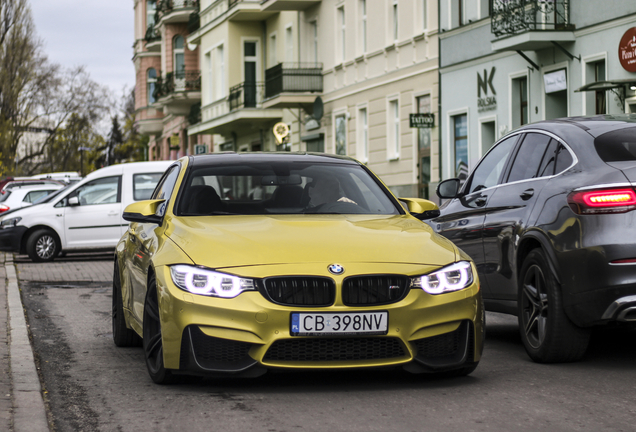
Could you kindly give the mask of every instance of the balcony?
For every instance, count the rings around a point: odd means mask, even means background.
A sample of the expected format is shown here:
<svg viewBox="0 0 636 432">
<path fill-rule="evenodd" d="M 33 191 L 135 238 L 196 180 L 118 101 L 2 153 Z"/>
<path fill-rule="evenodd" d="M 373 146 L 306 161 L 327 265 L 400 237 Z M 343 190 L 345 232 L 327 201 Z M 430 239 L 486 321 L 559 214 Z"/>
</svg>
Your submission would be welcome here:
<svg viewBox="0 0 636 432">
<path fill-rule="evenodd" d="M 151 51 L 160 51 L 161 47 L 161 32 L 157 30 L 154 25 L 148 25 L 145 35 L 144 39 L 146 42 L 146 50 Z"/>
<path fill-rule="evenodd" d="M 188 115 L 193 104 L 200 102 L 201 96 L 201 84 L 200 71 L 185 71 L 174 73 L 170 72 L 164 77 L 159 76 L 156 82 L 154 96 L 157 105 L 164 107 L 165 114 L 182 115 Z"/>
<path fill-rule="evenodd" d="M 275 13 L 274 11 L 263 11 L 261 8 L 261 0 L 227 0 L 228 20 L 235 21 L 264 21 Z"/>
<path fill-rule="evenodd" d="M 263 0 L 261 3 L 261 9 L 264 11 L 273 11 L 277 12 L 282 11 L 302 11 L 310 7 L 321 3 L 321 0 Z"/>
<path fill-rule="evenodd" d="M 294 108 L 303 107 L 310 113 L 315 99 L 323 90 L 322 63 L 281 63 L 266 70 L 265 75 L 266 80 L 265 87 L 265 100 L 263 104 L 263 108 Z"/>
<path fill-rule="evenodd" d="M 175 23 L 189 23 L 191 14 L 198 11 L 198 0 L 159 0 L 157 3 L 155 19 L 157 24 L 164 23 L 168 24 Z"/>
<path fill-rule="evenodd" d="M 241 134 L 258 131 L 271 127 L 273 123 L 282 119 L 282 109 L 265 109 L 263 105 L 265 86 L 263 82 L 245 82 L 231 88 L 227 97 L 218 100 L 201 108 L 201 122 L 189 128 L 189 134 L 200 134 L 198 133 L 229 135 L 233 133 Z"/>
<path fill-rule="evenodd" d="M 553 42 L 559 43 L 566 42 L 572 42 L 576 39 L 573 32 L 575 25 L 570 22 L 570 0 L 491 0 L 492 13 L 491 18 L 491 32 L 498 38 L 492 41 L 492 50 L 497 51 L 526 50 L 534 51 L 553 46 Z"/>
</svg>

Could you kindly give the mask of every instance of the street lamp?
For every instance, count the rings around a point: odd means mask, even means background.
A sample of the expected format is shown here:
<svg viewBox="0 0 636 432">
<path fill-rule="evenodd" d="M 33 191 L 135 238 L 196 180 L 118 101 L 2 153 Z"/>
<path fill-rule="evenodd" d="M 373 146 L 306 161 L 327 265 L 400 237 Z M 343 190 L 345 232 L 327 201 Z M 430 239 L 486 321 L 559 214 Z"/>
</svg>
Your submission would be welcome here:
<svg viewBox="0 0 636 432">
<path fill-rule="evenodd" d="M 80 176 L 83 177 L 84 177 L 83 172 L 83 152 L 85 151 L 89 151 L 92 149 L 89 147 L 85 147 L 81 146 L 77 148 L 80 152 Z"/>
</svg>

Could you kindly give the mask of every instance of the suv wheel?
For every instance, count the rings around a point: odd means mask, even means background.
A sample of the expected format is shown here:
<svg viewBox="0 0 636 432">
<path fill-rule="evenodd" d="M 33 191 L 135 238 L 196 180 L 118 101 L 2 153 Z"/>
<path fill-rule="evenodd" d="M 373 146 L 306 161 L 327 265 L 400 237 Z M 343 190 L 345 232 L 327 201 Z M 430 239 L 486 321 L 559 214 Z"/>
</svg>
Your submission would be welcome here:
<svg viewBox="0 0 636 432">
<path fill-rule="evenodd" d="M 564 311 L 560 287 L 550 268 L 545 252 L 541 249 L 534 249 L 528 255 L 523 263 L 519 277 L 518 318 L 521 339 L 528 354 L 534 361 L 542 363 L 573 362 L 581 359 L 588 346 L 590 334 L 589 330 L 575 326 L 566 315 Z"/>
<path fill-rule="evenodd" d="M 35 262 L 43 262 L 52 261 L 59 253 L 61 248 L 60 243 L 55 233 L 48 229 L 40 229 L 33 232 L 29 237 L 26 244 L 26 249 L 29 257 Z"/>
</svg>

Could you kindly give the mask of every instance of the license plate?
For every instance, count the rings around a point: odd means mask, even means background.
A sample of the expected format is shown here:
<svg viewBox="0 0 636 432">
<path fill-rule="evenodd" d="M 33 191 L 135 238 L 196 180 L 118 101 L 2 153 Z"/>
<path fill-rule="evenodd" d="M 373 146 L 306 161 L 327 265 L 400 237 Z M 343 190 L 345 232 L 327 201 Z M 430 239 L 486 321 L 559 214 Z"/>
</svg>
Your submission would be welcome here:
<svg viewBox="0 0 636 432">
<path fill-rule="evenodd" d="M 381 312 L 334 313 L 291 313 L 291 335 L 296 336 L 346 335 L 374 335 L 387 334 L 388 324 L 388 312 L 385 311 Z"/>
</svg>

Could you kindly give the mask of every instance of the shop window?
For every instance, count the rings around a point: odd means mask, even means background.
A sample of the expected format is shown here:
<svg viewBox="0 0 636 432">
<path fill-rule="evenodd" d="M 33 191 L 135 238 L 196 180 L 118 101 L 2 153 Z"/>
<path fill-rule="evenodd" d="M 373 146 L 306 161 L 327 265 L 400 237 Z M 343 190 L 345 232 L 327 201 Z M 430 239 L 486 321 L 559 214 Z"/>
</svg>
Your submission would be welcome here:
<svg viewBox="0 0 636 432">
<path fill-rule="evenodd" d="M 512 104 L 511 108 L 512 112 L 512 125 L 513 129 L 517 128 L 528 123 L 528 93 L 527 76 L 512 79 Z"/>
<path fill-rule="evenodd" d="M 468 135 L 467 114 L 461 114 L 452 117 L 453 133 L 454 170 L 455 170 L 454 176 L 463 180 L 467 179 L 468 171 Z"/>
</svg>

